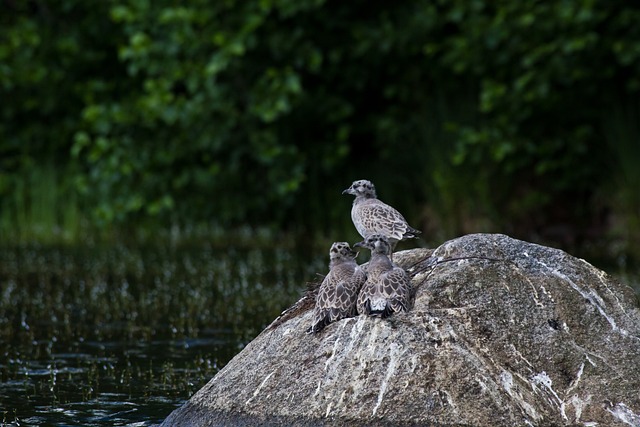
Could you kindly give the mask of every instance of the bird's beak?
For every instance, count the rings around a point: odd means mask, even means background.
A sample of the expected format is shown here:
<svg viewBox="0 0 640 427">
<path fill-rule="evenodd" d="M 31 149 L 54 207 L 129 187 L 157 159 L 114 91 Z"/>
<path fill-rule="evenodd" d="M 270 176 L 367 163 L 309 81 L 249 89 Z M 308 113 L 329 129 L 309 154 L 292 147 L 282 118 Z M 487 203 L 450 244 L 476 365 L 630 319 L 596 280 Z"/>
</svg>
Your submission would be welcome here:
<svg viewBox="0 0 640 427">
<path fill-rule="evenodd" d="M 360 242 L 358 242 L 353 245 L 355 247 L 363 247 L 364 241 Z"/>
<path fill-rule="evenodd" d="M 352 257 L 355 258 L 358 256 L 359 252 L 352 249 L 351 252 Z"/>
<path fill-rule="evenodd" d="M 350 187 L 346 189 L 341 193 L 344 194 L 353 194 L 353 191 L 351 187 Z"/>
</svg>

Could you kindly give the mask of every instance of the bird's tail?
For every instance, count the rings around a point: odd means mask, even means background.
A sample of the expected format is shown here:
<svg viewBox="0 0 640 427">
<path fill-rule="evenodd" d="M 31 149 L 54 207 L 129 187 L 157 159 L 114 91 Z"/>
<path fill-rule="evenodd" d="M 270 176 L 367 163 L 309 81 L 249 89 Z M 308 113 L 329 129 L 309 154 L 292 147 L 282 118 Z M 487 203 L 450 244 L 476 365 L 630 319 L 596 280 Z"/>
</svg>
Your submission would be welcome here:
<svg viewBox="0 0 640 427">
<path fill-rule="evenodd" d="M 418 238 L 421 233 L 422 235 L 422 232 L 421 231 L 409 226 L 407 226 L 407 229 L 404 235 L 403 234 L 403 238 Z"/>
<path fill-rule="evenodd" d="M 375 317 L 379 317 L 384 318 L 388 317 L 393 313 L 393 309 L 386 299 L 378 298 L 371 301 L 369 298 L 365 303 L 365 311 L 367 315 Z"/>
<path fill-rule="evenodd" d="M 330 322 L 328 316 L 322 318 L 317 321 L 310 327 L 305 332 L 309 334 L 314 333 L 318 333 L 324 329 Z"/>
<path fill-rule="evenodd" d="M 315 318 L 315 323 L 311 327 L 307 329 L 307 333 L 317 333 L 324 329 L 327 325 L 343 318 L 344 316 L 341 311 L 335 308 L 329 308 L 331 309 L 321 311 L 319 316 Z"/>
</svg>

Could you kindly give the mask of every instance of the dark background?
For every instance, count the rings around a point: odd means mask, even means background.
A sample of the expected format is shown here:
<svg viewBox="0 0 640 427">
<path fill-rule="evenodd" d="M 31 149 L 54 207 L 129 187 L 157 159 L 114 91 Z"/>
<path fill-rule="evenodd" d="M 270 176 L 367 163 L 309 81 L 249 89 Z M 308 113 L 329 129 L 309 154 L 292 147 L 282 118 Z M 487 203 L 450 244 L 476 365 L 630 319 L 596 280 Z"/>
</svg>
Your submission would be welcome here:
<svg viewBox="0 0 640 427">
<path fill-rule="evenodd" d="M 37 1 L 4 0 L 0 2 L 0 234 L 4 242 L 73 242 L 127 236 L 241 229 L 333 241 L 357 238 L 349 217 L 351 199 L 340 194 L 354 179 L 368 178 L 376 184 L 380 198 L 398 208 L 431 244 L 469 232 L 496 232 L 610 259 L 638 257 L 640 248 L 640 6 L 628 1 L 602 0 L 543 2 L 483 1 L 423 1 L 251 0 L 192 1 L 144 0 L 87 2 L 83 0 Z"/>
</svg>

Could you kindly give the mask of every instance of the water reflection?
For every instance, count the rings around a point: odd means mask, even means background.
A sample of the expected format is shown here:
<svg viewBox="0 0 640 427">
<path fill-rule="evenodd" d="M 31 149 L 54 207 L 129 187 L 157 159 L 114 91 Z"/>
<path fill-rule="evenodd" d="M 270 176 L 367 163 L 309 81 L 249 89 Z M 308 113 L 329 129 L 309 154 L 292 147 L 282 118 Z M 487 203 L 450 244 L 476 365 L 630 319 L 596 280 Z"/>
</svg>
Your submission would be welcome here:
<svg viewBox="0 0 640 427">
<path fill-rule="evenodd" d="M 305 282 L 324 269 L 324 259 L 302 260 L 293 251 L 275 251 L 269 248 L 216 248 L 205 244 L 187 247 L 172 246 L 99 248 L 26 248 L 0 249 L 0 313 L 0 420 L 3 425 L 31 425 L 144 426 L 159 422 L 205 383 L 256 334 L 300 295 Z"/>
</svg>

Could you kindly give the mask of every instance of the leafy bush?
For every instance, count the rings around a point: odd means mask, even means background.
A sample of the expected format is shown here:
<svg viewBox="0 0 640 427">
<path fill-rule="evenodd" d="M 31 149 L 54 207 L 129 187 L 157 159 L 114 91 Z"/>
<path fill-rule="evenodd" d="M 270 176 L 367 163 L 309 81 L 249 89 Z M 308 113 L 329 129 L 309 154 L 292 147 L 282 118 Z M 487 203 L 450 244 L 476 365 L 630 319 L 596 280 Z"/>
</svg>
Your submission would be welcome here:
<svg viewBox="0 0 640 427">
<path fill-rule="evenodd" d="M 172 1 L 124 0 L 93 3 L 65 0 L 54 7 L 41 2 L 6 2 L 0 49 L 0 85 L 4 102 L 0 107 L 0 194 L 12 194 L 23 171 L 53 162 L 65 171 L 58 185 L 74 184 L 93 221 L 105 225 L 139 223 L 140 219 L 163 224 L 208 221 L 231 227 L 246 222 L 319 232 L 350 231 L 347 201 L 338 195 L 355 178 L 370 177 L 384 199 L 398 206 L 416 224 L 441 239 L 462 232 L 496 230 L 531 238 L 537 236 L 577 242 L 588 236 L 575 230 L 596 230 L 607 207 L 629 217 L 638 214 L 637 192 L 617 190 L 640 185 L 635 159 L 639 159 L 637 118 L 640 83 L 640 8 L 627 2 L 596 0 L 566 2 L 410 1 L 392 5 L 383 2 L 304 0 L 193 1 L 181 6 Z M 17 202 L 2 202 L 2 212 L 18 212 Z M 625 208 L 618 207 L 612 194 L 627 194 Z M 554 233 L 552 224 L 570 229 Z"/>
</svg>

